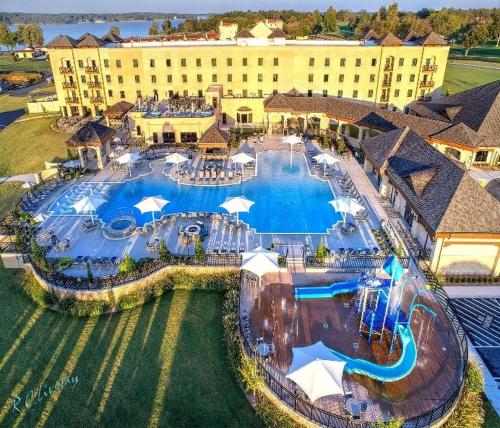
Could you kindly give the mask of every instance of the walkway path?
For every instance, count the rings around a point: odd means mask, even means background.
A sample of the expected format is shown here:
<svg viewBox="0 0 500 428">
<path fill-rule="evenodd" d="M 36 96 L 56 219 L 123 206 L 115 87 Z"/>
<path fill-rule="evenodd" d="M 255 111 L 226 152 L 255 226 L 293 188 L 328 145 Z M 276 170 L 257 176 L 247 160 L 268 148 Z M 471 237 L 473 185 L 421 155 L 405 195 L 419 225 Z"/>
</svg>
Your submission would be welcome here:
<svg viewBox="0 0 500 428">
<path fill-rule="evenodd" d="M 31 184 L 35 184 L 39 182 L 38 175 L 34 173 L 26 173 L 28 174 L 24 174 L 20 175 L 0 178 L 0 185 L 1 183 L 10 182 L 22 182 Z"/>
<path fill-rule="evenodd" d="M 460 285 L 456 286 L 445 286 L 444 288 L 449 297 L 453 299 L 454 298 L 500 298 L 500 286 L 486 285 L 483 286 L 479 285 L 473 285 L 469 286 L 465 285 Z"/>
</svg>

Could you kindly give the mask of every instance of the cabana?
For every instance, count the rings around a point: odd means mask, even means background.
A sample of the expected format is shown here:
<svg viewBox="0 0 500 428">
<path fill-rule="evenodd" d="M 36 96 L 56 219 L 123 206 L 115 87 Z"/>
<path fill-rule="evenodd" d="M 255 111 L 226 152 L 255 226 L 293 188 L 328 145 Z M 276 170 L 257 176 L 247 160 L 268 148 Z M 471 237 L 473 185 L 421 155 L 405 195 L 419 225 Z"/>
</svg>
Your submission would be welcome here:
<svg viewBox="0 0 500 428">
<path fill-rule="evenodd" d="M 103 115 L 106 119 L 106 123 L 109 127 L 111 122 L 121 122 L 128 112 L 130 110 L 134 107 L 134 104 L 130 103 L 126 101 L 120 101 L 110 106 L 104 110 Z"/>
</svg>

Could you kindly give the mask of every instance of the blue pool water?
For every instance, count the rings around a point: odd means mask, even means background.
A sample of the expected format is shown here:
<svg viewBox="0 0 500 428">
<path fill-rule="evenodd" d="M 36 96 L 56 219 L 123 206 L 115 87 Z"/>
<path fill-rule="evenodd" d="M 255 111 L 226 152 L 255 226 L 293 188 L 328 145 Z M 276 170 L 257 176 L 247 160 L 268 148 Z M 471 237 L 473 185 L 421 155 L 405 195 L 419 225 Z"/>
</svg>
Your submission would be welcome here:
<svg viewBox="0 0 500 428">
<path fill-rule="evenodd" d="M 97 215 L 107 224 L 126 209 L 131 209 L 139 226 L 151 221 L 151 213 L 142 214 L 132 206 L 146 196 L 161 195 L 171 202 L 164 207 L 163 214 L 192 211 L 227 212 L 218 206 L 228 197 L 242 195 L 255 202 L 248 213 L 240 213 L 240 219 L 254 228 L 259 233 L 323 233 L 342 218 L 328 203 L 334 197 L 329 182 L 310 176 L 304 155 L 294 152 L 292 168 L 289 163 L 289 152 L 261 152 L 257 158 L 257 175 L 241 184 L 222 186 L 201 186 L 179 185 L 168 177 L 151 175 L 114 185 L 107 183 L 85 183 L 75 186 L 53 202 L 49 210 L 55 215 L 76 215 L 75 211 L 69 206 L 82 197 L 92 193 L 106 197 L 110 201 L 99 207 Z M 155 213 L 157 219 L 161 213 Z"/>
</svg>

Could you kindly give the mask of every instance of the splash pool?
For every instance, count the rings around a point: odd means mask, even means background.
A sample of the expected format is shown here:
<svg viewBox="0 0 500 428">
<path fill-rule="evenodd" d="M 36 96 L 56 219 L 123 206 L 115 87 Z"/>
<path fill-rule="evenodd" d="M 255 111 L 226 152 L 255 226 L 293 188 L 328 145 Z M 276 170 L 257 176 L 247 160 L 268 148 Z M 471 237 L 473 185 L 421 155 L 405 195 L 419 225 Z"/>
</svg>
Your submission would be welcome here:
<svg viewBox="0 0 500 428">
<path fill-rule="evenodd" d="M 228 197 L 242 195 L 255 202 L 249 213 L 241 213 L 239 218 L 260 233 L 279 233 L 310 234 L 323 233 L 342 218 L 327 202 L 335 197 L 329 183 L 310 175 L 304 154 L 294 152 L 292 168 L 289 162 L 289 153 L 285 151 L 259 153 L 257 157 L 257 175 L 243 183 L 223 186 L 203 186 L 181 185 L 166 176 L 153 174 L 121 183 L 82 183 L 69 189 L 51 204 L 48 210 L 55 216 L 77 216 L 70 204 L 89 194 L 94 194 L 109 200 L 99 208 L 97 215 L 103 222 L 108 223 L 125 211 L 132 212 L 139 226 L 151 221 L 151 213 L 142 214 L 132 206 L 146 196 L 161 195 L 171 202 L 162 210 L 164 214 L 195 211 L 216 212 L 226 213 L 219 205 Z"/>
</svg>

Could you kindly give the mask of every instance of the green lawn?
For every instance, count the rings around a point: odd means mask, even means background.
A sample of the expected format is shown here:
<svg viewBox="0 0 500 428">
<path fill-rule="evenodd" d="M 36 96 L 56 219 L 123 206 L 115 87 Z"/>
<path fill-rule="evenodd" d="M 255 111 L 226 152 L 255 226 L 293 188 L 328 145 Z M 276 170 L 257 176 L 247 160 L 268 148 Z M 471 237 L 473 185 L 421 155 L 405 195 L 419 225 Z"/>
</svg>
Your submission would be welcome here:
<svg viewBox="0 0 500 428">
<path fill-rule="evenodd" d="M 21 274 L 17 271 L 0 270 L 0 327 L 2 334 L 0 345 L 0 426 L 89 427 L 96 426 L 119 427 L 175 426 L 234 427 L 260 426 L 251 408 L 227 367 L 222 322 L 222 295 L 214 292 L 184 291 L 171 292 L 140 308 L 117 314 L 102 316 L 96 319 L 74 318 L 38 308 L 17 288 Z M 77 376 L 79 381 L 56 390 L 49 398 L 43 398 L 43 393 L 58 380 Z M 17 406 L 22 410 L 26 397 L 33 389 L 35 398 L 30 408 L 19 413 L 13 410 L 13 397 L 23 397 Z M 40 386 L 42 399 L 38 401 L 38 393 Z"/>
<path fill-rule="evenodd" d="M 0 184 L 0 219 L 6 216 L 9 212 L 13 210 L 19 199 L 26 190 L 21 187 L 23 183 L 19 183 L 4 183 Z"/>
<path fill-rule="evenodd" d="M 500 47 L 496 47 L 496 41 L 492 40 L 485 44 L 476 48 L 469 49 L 468 55 L 477 57 L 481 57 L 496 58 L 500 60 Z M 465 51 L 464 47 L 460 45 L 453 45 L 450 49 L 450 55 L 460 56 L 464 55 Z"/>
<path fill-rule="evenodd" d="M 452 94 L 466 90 L 496 80 L 500 79 L 500 70 L 496 69 L 485 69 L 473 67 L 462 66 L 448 63 L 446 70 L 442 91 L 443 94 L 446 94 L 448 90 Z"/>
<path fill-rule="evenodd" d="M 22 97 L 17 97 L 5 94 L 0 96 L 0 113 L 15 110 L 22 109 L 26 109 L 26 104 L 28 100 L 28 97 L 20 96 Z"/>
<path fill-rule="evenodd" d="M 50 61 L 44 60 L 23 59 L 15 62 L 11 54 L 0 54 L 0 71 L 8 70 L 25 71 L 42 71 L 49 70 L 50 66 Z"/>
<path fill-rule="evenodd" d="M 485 413 L 485 417 L 483 425 L 483 428 L 498 428 L 500 425 L 500 418 L 491 404 L 486 397 L 483 397 L 483 406 Z"/>
</svg>

